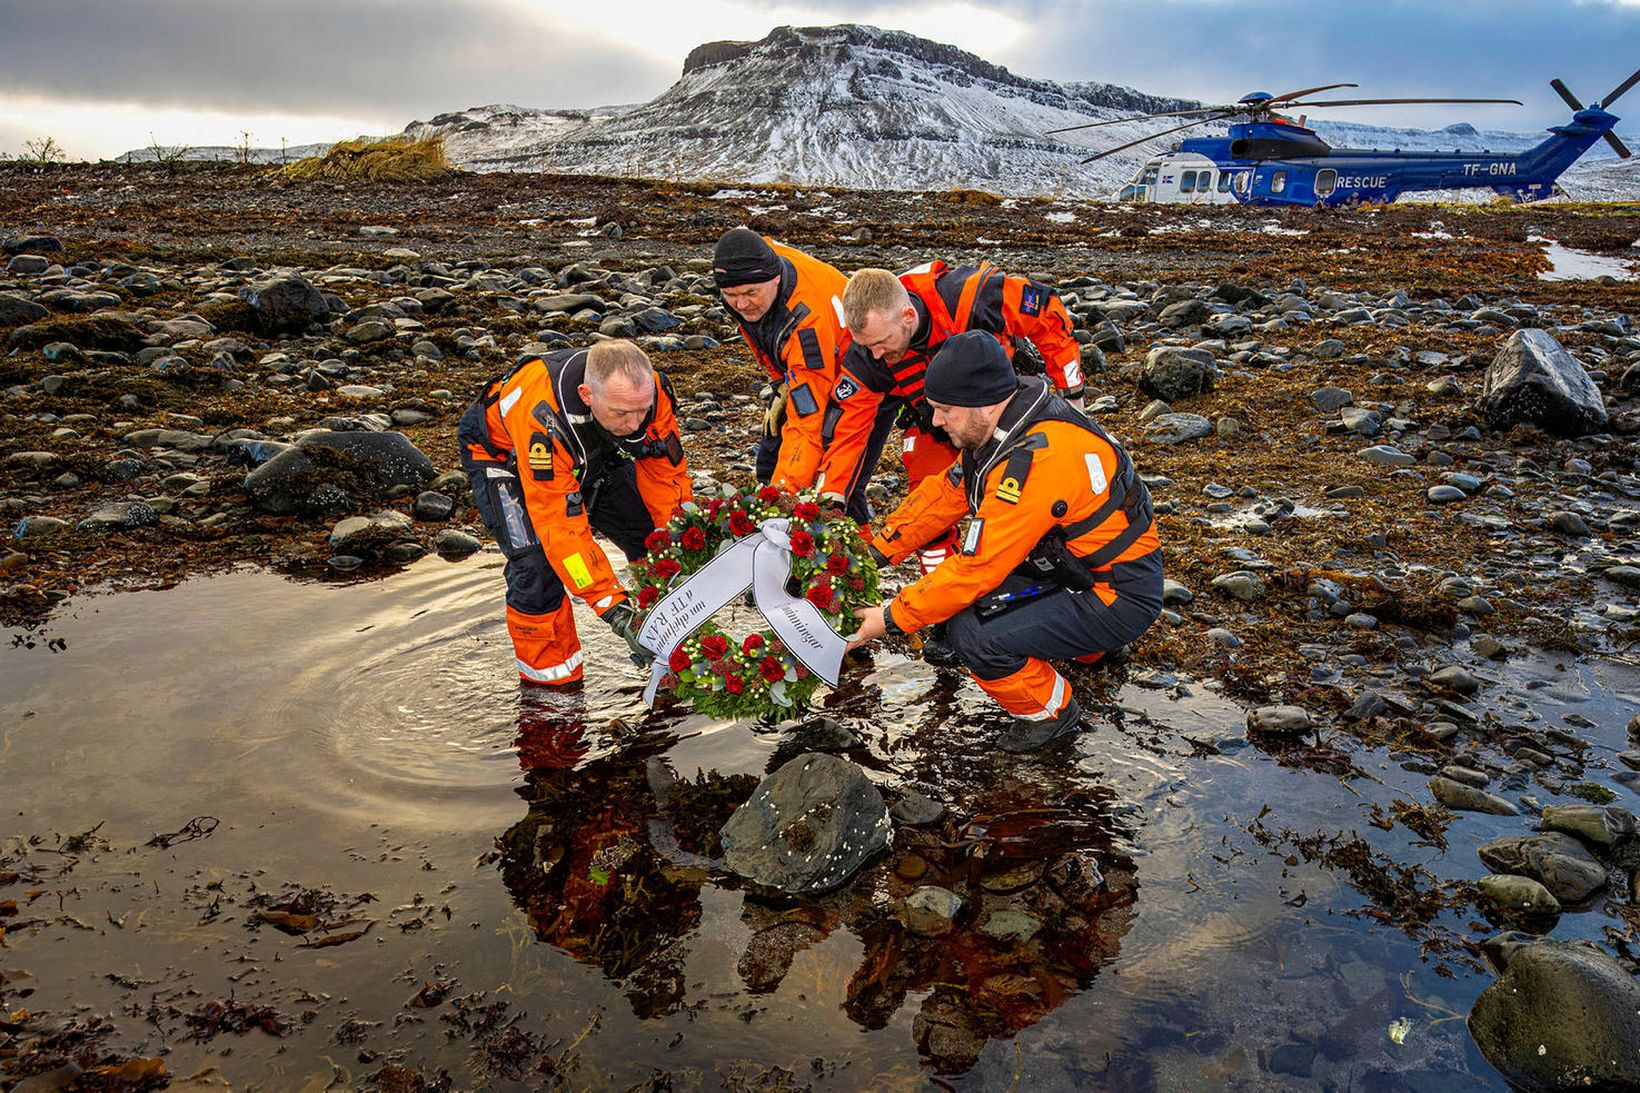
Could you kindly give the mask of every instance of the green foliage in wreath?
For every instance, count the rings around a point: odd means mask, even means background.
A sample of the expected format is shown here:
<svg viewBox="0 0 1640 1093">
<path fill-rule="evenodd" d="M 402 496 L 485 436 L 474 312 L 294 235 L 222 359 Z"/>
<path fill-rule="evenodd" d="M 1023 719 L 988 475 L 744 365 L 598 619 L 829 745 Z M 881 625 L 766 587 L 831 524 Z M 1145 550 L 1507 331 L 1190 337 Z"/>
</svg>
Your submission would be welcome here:
<svg viewBox="0 0 1640 1093">
<path fill-rule="evenodd" d="M 865 532 L 851 520 L 820 505 L 811 494 L 793 494 L 766 485 L 752 495 L 728 488 L 685 505 L 666 526 L 648 536 L 648 558 L 633 565 L 636 605 L 642 616 L 672 588 L 710 562 L 725 545 L 758 532 L 763 520 L 787 518 L 792 557 L 791 584 L 845 637 L 859 628 L 855 609 L 878 603 L 878 575 Z M 734 638 L 709 620 L 676 647 L 659 685 L 659 693 L 669 694 L 702 713 L 721 718 L 765 718 L 783 716 L 807 706 L 820 683 L 769 629 Z"/>
</svg>

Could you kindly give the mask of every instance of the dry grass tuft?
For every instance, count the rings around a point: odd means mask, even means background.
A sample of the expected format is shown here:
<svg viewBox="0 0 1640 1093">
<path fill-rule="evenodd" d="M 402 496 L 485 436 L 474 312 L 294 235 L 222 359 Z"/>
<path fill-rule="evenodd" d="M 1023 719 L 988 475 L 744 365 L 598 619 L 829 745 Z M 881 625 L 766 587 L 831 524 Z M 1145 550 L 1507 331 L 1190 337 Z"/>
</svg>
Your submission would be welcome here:
<svg viewBox="0 0 1640 1093">
<path fill-rule="evenodd" d="M 412 182 L 440 180 L 455 170 L 446 158 L 442 138 L 435 137 L 419 140 L 396 137 L 382 140 L 363 138 L 338 143 L 323 156 L 304 159 L 283 168 L 286 177 L 302 181 L 359 179 L 373 181 Z"/>
</svg>

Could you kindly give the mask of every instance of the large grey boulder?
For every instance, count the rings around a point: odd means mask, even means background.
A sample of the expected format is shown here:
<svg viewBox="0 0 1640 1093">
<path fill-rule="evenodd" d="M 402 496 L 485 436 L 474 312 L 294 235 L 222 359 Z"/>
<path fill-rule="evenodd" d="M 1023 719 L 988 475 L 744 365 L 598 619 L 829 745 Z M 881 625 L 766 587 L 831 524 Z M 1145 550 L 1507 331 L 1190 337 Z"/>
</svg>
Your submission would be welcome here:
<svg viewBox="0 0 1640 1093">
<path fill-rule="evenodd" d="M 1576 836 L 1588 843 L 1608 849 L 1633 836 L 1636 830 L 1636 815 L 1622 806 L 1602 806 L 1578 804 L 1545 807 L 1542 812 L 1542 827 L 1547 831 L 1558 831 Z"/>
<path fill-rule="evenodd" d="M 395 486 L 421 486 L 437 474 L 431 460 L 401 433 L 361 432 L 322 432 L 306 436 L 294 447 L 281 452 L 245 476 L 245 488 L 252 502 L 263 511 L 278 515 L 346 512 L 381 497 Z"/>
<path fill-rule="evenodd" d="M 256 314 L 258 324 L 266 334 L 303 333 L 314 323 L 323 321 L 330 316 L 330 306 L 321 291 L 300 275 L 286 274 L 242 288 L 239 294 Z"/>
<path fill-rule="evenodd" d="M 1608 420 L 1601 394 L 1582 365 L 1549 333 L 1535 327 L 1514 332 L 1486 370 L 1479 407 L 1489 426 L 1505 429 L 1520 424 L 1534 425 L 1559 435 L 1575 436 L 1605 430 Z"/>
<path fill-rule="evenodd" d="M 1470 1032 L 1484 1056 L 1514 1088 L 1530 1091 L 1596 1090 L 1640 1092 L 1640 982 L 1609 955 L 1583 942 L 1542 941 L 1512 948 L 1501 976 L 1478 996 L 1467 1021 Z"/>
<path fill-rule="evenodd" d="M 1500 838 L 1479 846 L 1477 852 L 1483 863 L 1496 872 L 1523 875 L 1539 881 L 1562 903 L 1577 903 L 1605 885 L 1607 880 L 1606 871 L 1576 838 L 1558 831 L 1543 834 Z"/>
<path fill-rule="evenodd" d="M 20 326 L 33 323 L 48 316 L 50 312 L 47 308 L 20 294 L 0 292 L 0 328 Z"/>
<path fill-rule="evenodd" d="M 1205 350 L 1173 346 L 1159 346 L 1151 349 L 1141 367 L 1137 382 L 1141 390 L 1149 396 L 1171 403 L 1212 389 L 1217 367 L 1212 354 Z"/>
<path fill-rule="evenodd" d="M 1201 415 L 1189 413 L 1164 413 L 1151 420 L 1144 428 L 1143 437 L 1152 443 L 1170 445 L 1182 443 L 1211 435 L 1213 431 L 1213 425 L 1209 419 Z"/>
<path fill-rule="evenodd" d="M 824 754 L 808 754 L 792 759 L 760 783 L 749 800 L 734 813 L 720 831 L 727 867 L 757 884 L 795 894 L 813 894 L 837 888 L 889 845 L 891 834 L 890 816 L 880 793 L 858 767 L 844 759 Z"/>
</svg>

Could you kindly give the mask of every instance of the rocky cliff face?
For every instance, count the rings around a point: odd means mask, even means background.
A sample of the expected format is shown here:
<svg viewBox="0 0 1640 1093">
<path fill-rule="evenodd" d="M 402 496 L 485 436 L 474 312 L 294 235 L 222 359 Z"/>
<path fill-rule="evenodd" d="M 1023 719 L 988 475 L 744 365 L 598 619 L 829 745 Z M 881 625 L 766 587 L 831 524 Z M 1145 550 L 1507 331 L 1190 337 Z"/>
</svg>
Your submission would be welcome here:
<svg viewBox="0 0 1640 1093">
<path fill-rule="evenodd" d="M 1085 121 L 1187 106 L 1191 103 L 1100 83 L 1063 83 L 1023 78 L 969 53 L 905 33 L 847 24 L 824 28 L 778 28 L 759 42 L 710 42 L 690 51 L 679 82 L 648 104 L 583 111 L 529 110 L 511 106 L 480 107 L 411 124 L 405 131 L 417 136 L 442 134 L 453 160 L 475 169 L 544 169 L 608 174 L 909 189 L 975 187 L 1010 193 L 1103 194 L 1151 151 L 1145 147 L 1119 159 L 1079 168 L 1089 146 L 1042 135 L 1045 130 Z M 1149 131 L 1137 123 L 1098 130 L 1100 147 L 1132 139 Z"/>
</svg>

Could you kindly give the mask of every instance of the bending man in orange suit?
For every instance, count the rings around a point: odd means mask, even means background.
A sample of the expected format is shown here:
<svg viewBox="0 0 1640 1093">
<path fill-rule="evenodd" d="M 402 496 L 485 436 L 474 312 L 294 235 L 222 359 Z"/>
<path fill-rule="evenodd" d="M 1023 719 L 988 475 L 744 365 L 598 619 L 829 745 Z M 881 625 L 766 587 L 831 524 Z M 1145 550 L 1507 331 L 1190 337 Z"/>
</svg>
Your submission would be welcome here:
<svg viewBox="0 0 1640 1093">
<path fill-rule="evenodd" d="M 759 364 L 765 369 L 775 390 L 756 452 L 756 480 L 795 492 L 813 486 L 822 460 L 822 411 L 836 383 L 838 360 L 850 343 L 841 298 L 848 277 L 830 265 L 800 251 L 775 242 L 744 226 L 727 231 L 715 246 L 712 274 L 726 307 Z M 862 479 L 846 499 L 847 514 L 863 524 L 869 517 Z"/>
<path fill-rule="evenodd" d="M 457 427 L 462 458 L 481 517 L 505 554 L 506 618 L 522 681 L 563 686 L 582 680 L 582 654 L 566 589 L 588 604 L 627 643 L 636 659 L 653 659 L 637 642 L 633 627 L 634 609 L 592 531 L 607 535 L 631 561 L 646 556 L 645 538 L 693 497 L 669 383 L 636 345 L 620 339 L 525 360 L 510 372 L 486 384 Z"/>
<path fill-rule="evenodd" d="M 1023 277 L 1007 275 L 988 263 L 952 268 L 937 260 L 897 276 L 883 269 L 861 269 L 850 278 L 842 300 L 854 344 L 843 357 L 822 426 L 821 441 L 824 448 L 819 491 L 838 500 L 864 485 L 875 469 L 887 434 L 896 420 L 905 427 L 902 459 L 912 491 L 928 476 L 945 471 L 958 454 L 933 419 L 924 397 L 924 375 L 930 359 L 951 336 L 970 330 L 989 332 L 1009 360 L 1014 356 L 1016 339 L 1035 348 L 1056 391 L 1079 404 L 1083 389 L 1079 347 L 1069 313 L 1053 288 Z M 949 535 L 931 536 L 917 557 L 925 573 L 943 561 L 955 544 L 954 528 Z"/>
<path fill-rule="evenodd" d="M 851 649 L 886 633 L 910 633 L 949 619 L 948 642 L 982 688 L 1014 717 L 998 742 L 1005 751 L 1030 751 L 1080 729 L 1080 706 L 1051 660 L 1094 662 L 1141 635 L 1158 617 L 1162 604 L 1162 561 L 1148 493 L 1123 448 L 1037 377 L 1017 378 L 1001 345 L 986 333 L 970 332 L 947 339 L 927 369 L 925 394 L 935 421 L 962 451 L 947 472 L 928 477 L 880 527 L 872 543 L 882 562 L 899 562 L 964 516 L 971 517 L 958 554 L 901 591 L 886 605 L 857 612 L 863 622 Z"/>
</svg>

